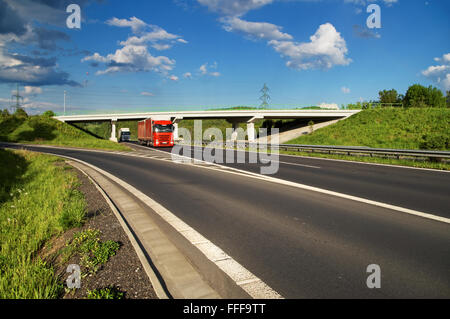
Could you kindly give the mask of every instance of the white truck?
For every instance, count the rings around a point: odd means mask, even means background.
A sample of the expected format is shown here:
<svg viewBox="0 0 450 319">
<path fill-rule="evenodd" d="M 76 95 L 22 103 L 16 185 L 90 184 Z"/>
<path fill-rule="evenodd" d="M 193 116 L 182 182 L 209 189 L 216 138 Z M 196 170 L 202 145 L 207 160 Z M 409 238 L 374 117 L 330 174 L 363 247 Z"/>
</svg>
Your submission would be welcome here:
<svg viewBox="0 0 450 319">
<path fill-rule="evenodd" d="M 119 142 L 130 141 L 131 133 L 129 128 L 121 128 L 119 131 Z"/>
</svg>

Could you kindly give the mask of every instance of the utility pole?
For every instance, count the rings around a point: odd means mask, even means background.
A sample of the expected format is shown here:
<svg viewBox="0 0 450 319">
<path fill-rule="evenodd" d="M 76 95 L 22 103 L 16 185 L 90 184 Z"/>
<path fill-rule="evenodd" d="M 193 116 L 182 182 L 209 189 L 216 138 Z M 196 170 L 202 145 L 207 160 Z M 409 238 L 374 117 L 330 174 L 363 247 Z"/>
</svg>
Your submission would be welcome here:
<svg viewBox="0 0 450 319">
<path fill-rule="evenodd" d="M 15 107 L 13 114 L 16 110 L 20 108 L 20 99 L 24 100 L 23 99 L 23 98 L 19 93 L 19 84 L 17 84 L 17 87 L 16 94 L 12 95 L 13 96 L 11 97 L 16 99 L 16 105 L 14 106 L 15 105 L 10 106 L 13 108 Z"/>
<path fill-rule="evenodd" d="M 269 105 L 269 100 L 271 99 L 268 93 L 269 92 L 269 88 L 267 86 L 265 82 L 264 85 L 262 89 L 259 91 L 263 94 L 262 95 L 260 98 L 260 100 L 262 101 L 262 105 L 261 103 L 260 108 L 267 108 Z"/>
</svg>

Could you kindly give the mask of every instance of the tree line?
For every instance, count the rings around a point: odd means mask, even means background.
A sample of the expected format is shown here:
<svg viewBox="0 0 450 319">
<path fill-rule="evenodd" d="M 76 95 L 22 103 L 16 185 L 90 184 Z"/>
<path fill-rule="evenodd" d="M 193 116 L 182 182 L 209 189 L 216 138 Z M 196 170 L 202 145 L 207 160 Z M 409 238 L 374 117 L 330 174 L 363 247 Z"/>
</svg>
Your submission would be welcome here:
<svg viewBox="0 0 450 319">
<path fill-rule="evenodd" d="M 350 104 L 345 107 L 347 109 L 366 109 L 376 107 L 400 107 L 409 108 L 413 107 L 418 108 L 441 108 L 450 107 L 450 91 L 446 91 L 446 96 L 443 95 L 442 91 L 437 88 L 432 86 L 426 87 L 419 84 L 414 84 L 408 88 L 406 94 L 400 94 L 394 89 L 379 91 L 379 101 L 362 102 L 358 102 L 355 104 Z"/>
</svg>

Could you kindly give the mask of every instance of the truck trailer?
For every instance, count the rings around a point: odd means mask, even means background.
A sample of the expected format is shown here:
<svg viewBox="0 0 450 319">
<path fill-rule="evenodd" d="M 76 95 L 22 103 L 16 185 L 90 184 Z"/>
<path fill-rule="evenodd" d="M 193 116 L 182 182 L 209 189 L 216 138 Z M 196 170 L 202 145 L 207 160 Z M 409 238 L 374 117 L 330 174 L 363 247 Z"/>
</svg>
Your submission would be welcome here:
<svg viewBox="0 0 450 319">
<path fill-rule="evenodd" d="M 174 127 L 170 117 L 152 117 L 154 118 L 149 118 L 143 121 L 138 122 L 138 140 L 140 144 L 155 147 L 170 147 L 174 146 L 174 137 L 173 135 Z"/>
</svg>

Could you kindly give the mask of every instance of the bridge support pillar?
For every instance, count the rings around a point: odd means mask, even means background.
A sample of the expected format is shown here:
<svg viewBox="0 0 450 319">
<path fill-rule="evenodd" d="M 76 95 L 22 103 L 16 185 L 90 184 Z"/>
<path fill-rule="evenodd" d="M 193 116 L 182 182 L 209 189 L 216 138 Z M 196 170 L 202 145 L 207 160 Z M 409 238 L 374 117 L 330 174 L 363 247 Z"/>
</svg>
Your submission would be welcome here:
<svg viewBox="0 0 450 319">
<path fill-rule="evenodd" d="M 174 128 L 173 134 L 174 138 L 174 141 L 178 140 L 179 138 L 178 123 L 184 118 L 180 117 L 176 117 L 172 119 L 172 123 Z"/>
<path fill-rule="evenodd" d="M 116 142 L 118 142 L 116 135 L 116 128 L 117 120 L 112 120 L 111 123 L 111 136 L 110 140 Z"/>
</svg>

